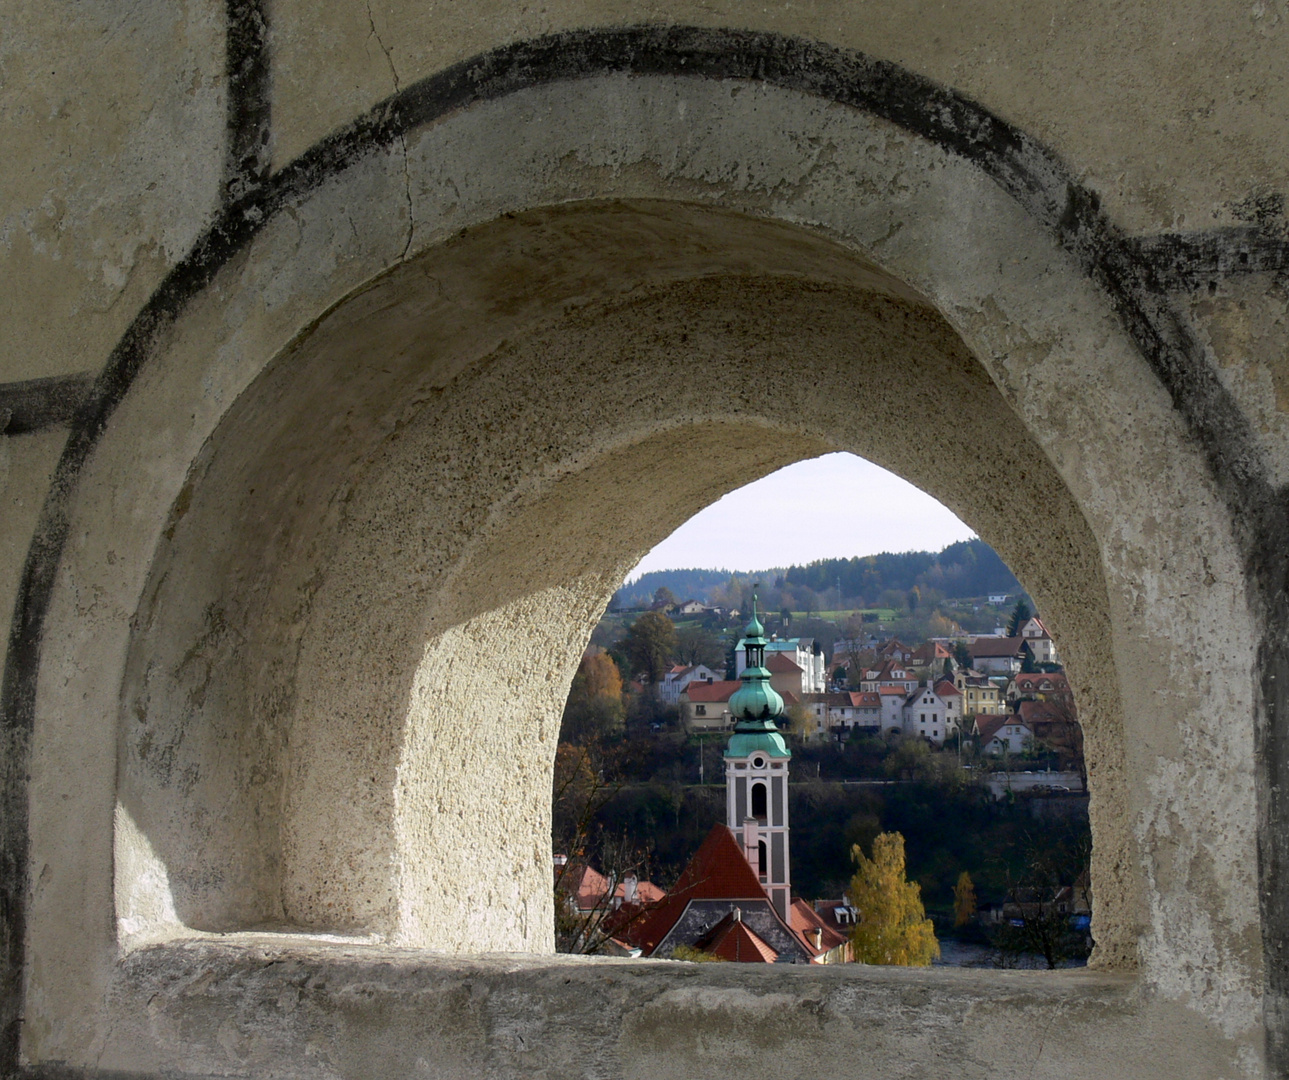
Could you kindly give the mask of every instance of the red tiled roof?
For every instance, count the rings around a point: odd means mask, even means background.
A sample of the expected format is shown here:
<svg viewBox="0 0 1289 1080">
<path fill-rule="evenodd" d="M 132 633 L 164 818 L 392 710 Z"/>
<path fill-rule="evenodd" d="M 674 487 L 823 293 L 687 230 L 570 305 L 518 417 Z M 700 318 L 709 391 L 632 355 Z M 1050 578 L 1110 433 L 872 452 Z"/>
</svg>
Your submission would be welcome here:
<svg viewBox="0 0 1289 1080">
<path fill-rule="evenodd" d="M 696 947 L 727 961 L 774 963 L 779 954 L 740 920 L 734 919 L 732 911 L 724 917 L 696 943 Z"/>
<path fill-rule="evenodd" d="M 943 698 L 954 696 L 961 696 L 961 692 L 957 689 L 952 680 L 946 679 L 942 679 L 936 683 L 934 688 L 936 693 Z"/>
<path fill-rule="evenodd" d="M 1034 724 L 1063 722 L 1071 718 L 1066 710 L 1051 702 L 1032 700 L 1023 700 L 1018 703 L 1017 715 L 1033 730 Z"/>
<path fill-rule="evenodd" d="M 875 692 L 850 692 L 851 705 L 858 706 L 875 706 L 880 705 L 880 694 Z"/>
<path fill-rule="evenodd" d="M 823 920 L 806 901 L 798 898 L 793 900 L 789 909 L 790 925 L 797 933 L 812 955 L 819 955 L 845 943 L 847 938 Z M 817 929 L 821 930 L 821 942 L 818 948 L 814 947 L 812 930 Z"/>
<path fill-rule="evenodd" d="M 731 831 L 721 823 L 713 826 L 665 899 L 642 921 L 633 937 L 647 955 L 655 949 L 679 918 L 689 901 L 694 899 L 767 900 L 767 894 Z"/>
<path fill-rule="evenodd" d="M 992 716 L 977 716 L 976 721 L 976 727 L 983 746 L 987 745 L 997 734 L 1002 727 L 1010 723 L 1024 723 L 1012 713 Z"/>
<path fill-rule="evenodd" d="M 569 865 L 560 881 L 560 890 L 571 894 L 579 910 L 588 911 L 600 905 L 607 895 L 609 883 L 606 877 L 587 864 L 574 863 Z M 650 881 L 644 880 L 637 883 L 636 898 L 638 904 L 650 904 L 665 898 L 665 892 Z M 625 897 L 625 882 L 619 882 L 614 891 L 614 896 L 620 898 Z M 557 866 L 555 871 L 558 878 L 559 870 Z"/>
<path fill-rule="evenodd" d="M 664 899 L 666 895 L 665 891 L 650 881 L 646 880 L 637 882 L 636 897 L 639 904 L 652 904 Z M 625 883 L 619 883 L 615 890 L 614 896 L 622 899 L 625 895 Z"/>
<path fill-rule="evenodd" d="M 724 680 L 709 683 L 703 682 L 691 682 L 682 692 L 690 702 L 714 703 L 727 702 L 734 692 L 738 690 L 741 685 L 740 680 Z"/>
<path fill-rule="evenodd" d="M 773 673 L 780 674 L 799 674 L 803 669 L 784 652 L 774 652 L 769 654 L 765 661 L 766 668 Z"/>
<path fill-rule="evenodd" d="M 895 695 L 906 696 L 910 693 L 903 685 L 895 686 L 884 685 L 879 687 L 878 692 L 879 695 Z"/>
<path fill-rule="evenodd" d="M 1070 688 L 1066 676 L 1060 672 L 1051 673 L 1022 673 L 1015 676 L 1014 685 L 1019 692 L 1033 692 L 1070 693 Z M 1044 683 L 1048 684 L 1045 689 Z"/>
</svg>

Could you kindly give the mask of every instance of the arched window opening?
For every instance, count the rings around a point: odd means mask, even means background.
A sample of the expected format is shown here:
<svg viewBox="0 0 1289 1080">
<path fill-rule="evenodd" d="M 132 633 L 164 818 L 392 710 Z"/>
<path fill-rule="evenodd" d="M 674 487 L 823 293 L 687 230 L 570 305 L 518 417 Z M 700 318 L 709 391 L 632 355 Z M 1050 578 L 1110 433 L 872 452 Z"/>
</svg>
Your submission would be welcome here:
<svg viewBox="0 0 1289 1080">
<path fill-rule="evenodd" d="M 947 963 L 972 964 L 1006 953 L 1009 963 L 1038 967 L 1078 963 L 1090 949 L 1089 843 L 1081 731 L 1059 653 L 1033 599 L 991 548 L 970 534 L 931 552 L 779 562 L 788 568 L 746 575 L 696 570 L 645 573 L 624 584 L 593 634 L 565 709 L 562 741 L 597 746 L 596 776 L 618 767 L 620 786 L 605 794 L 601 827 L 637 853 L 629 872 L 660 896 L 718 879 L 720 859 L 741 861 L 765 904 L 783 913 L 804 900 L 831 927 L 842 954 L 863 913 L 864 866 L 899 849 L 901 878 L 915 882 Z M 609 924 L 619 941 L 634 941 L 634 921 L 651 919 L 647 902 L 632 915 L 618 898 Z M 619 846 L 594 868 L 606 885 L 624 876 Z M 675 784 L 672 802 L 659 802 L 659 783 Z M 752 896 L 740 899 L 746 925 L 756 908 Z M 579 844 L 556 836 L 557 856 Z M 782 520 L 763 508 L 744 519 Z"/>
</svg>

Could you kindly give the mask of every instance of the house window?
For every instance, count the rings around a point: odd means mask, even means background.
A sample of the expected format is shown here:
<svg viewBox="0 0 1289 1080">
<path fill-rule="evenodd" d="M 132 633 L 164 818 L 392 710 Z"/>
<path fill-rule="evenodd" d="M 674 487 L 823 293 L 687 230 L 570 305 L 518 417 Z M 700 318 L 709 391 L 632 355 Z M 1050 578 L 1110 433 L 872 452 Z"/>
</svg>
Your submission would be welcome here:
<svg viewBox="0 0 1289 1080">
<path fill-rule="evenodd" d="M 763 879 L 767 877 L 768 869 L 767 847 L 765 841 L 758 842 L 758 874 Z"/>
<path fill-rule="evenodd" d="M 752 786 L 751 801 L 751 817 L 759 819 L 767 818 L 767 789 L 765 783 L 757 783 Z"/>
<path fill-rule="evenodd" d="M 695 711 L 696 715 L 702 716 L 706 716 L 706 710 L 705 705 L 700 705 L 695 706 Z"/>
</svg>

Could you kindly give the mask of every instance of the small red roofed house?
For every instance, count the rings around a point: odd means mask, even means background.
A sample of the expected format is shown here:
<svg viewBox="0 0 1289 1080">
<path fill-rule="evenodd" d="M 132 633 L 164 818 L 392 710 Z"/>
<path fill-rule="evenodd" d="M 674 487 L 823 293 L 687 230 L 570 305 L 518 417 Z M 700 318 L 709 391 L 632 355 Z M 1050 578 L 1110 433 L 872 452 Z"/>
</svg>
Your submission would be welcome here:
<svg viewBox="0 0 1289 1080">
<path fill-rule="evenodd" d="M 953 652 L 941 642 L 928 640 L 913 651 L 912 655 L 908 662 L 910 668 L 922 670 L 928 678 L 933 678 L 942 675 L 946 660 L 950 663 L 951 668 L 955 665 Z"/>
<path fill-rule="evenodd" d="M 775 963 L 779 954 L 743 923 L 740 908 L 734 906 L 714 927 L 695 942 L 694 947 L 726 961 L 737 962 L 754 962 Z"/>
<path fill-rule="evenodd" d="M 1013 679 L 1007 688 L 1007 696 L 1010 701 L 1029 699 L 1038 700 L 1049 700 L 1073 697 L 1067 678 L 1063 672 L 1037 672 L 1035 673 L 1019 673 Z"/>
<path fill-rule="evenodd" d="M 724 731 L 732 725 L 732 715 L 728 707 L 729 698 L 743 685 L 737 680 L 722 680 L 710 682 L 691 682 L 680 692 L 679 701 L 683 722 L 690 731 Z"/>
<path fill-rule="evenodd" d="M 843 932 L 833 918 L 827 918 L 805 901 L 799 898 L 793 900 L 789 913 L 791 926 L 817 954 L 811 960 L 815 963 L 844 963 L 852 961 L 849 933 Z"/>
</svg>

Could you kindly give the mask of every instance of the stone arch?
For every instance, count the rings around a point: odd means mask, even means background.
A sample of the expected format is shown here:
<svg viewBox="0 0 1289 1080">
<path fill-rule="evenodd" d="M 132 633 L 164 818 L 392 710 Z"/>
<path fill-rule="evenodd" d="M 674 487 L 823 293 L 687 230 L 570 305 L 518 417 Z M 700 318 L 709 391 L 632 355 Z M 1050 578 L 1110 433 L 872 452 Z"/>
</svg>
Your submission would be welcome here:
<svg viewBox="0 0 1289 1080">
<path fill-rule="evenodd" d="M 112 416 L 70 508 L 70 533 L 85 540 L 64 554 L 50 604 L 37 699 L 36 779 L 57 748 L 82 762 L 88 782 L 79 804 L 33 810 L 33 851 L 84 843 L 84 888 L 112 911 L 113 761 L 120 741 L 123 796 L 115 818 L 116 916 L 130 944 L 280 920 L 317 930 L 368 930 L 408 944 L 452 946 L 430 901 L 461 894 L 417 875 L 408 854 L 444 841 L 495 908 L 484 940 L 542 944 L 541 916 L 479 871 L 469 823 L 478 801 L 430 806 L 452 755 L 481 750 L 478 730 L 456 745 L 445 728 L 404 722 L 420 701 L 450 713 L 471 701 L 474 657 L 502 642 L 519 676 L 515 702 L 555 708 L 595 608 L 650 537 L 731 487 L 801 455 L 854 447 L 945 498 L 1023 573 L 1067 643 L 1076 687 L 1099 726 L 1095 784 L 1111 800 L 1097 819 L 1098 871 L 1116 885 L 1099 910 L 1107 963 L 1132 964 L 1139 942 L 1150 985 L 1197 996 L 1205 1019 L 1228 1022 L 1253 996 L 1258 964 L 1231 944 L 1250 929 L 1252 802 L 1250 731 L 1189 729 L 1196 753 L 1236 767 L 1147 800 L 1126 790 L 1124 763 L 1169 777 L 1160 743 L 1177 724 L 1134 680 L 1149 632 L 1177 652 L 1210 648 L 1190 627 L 1248 622 L 1239 587 L 1173 597 L 1146 571 L 1184 520 L 1205 538 L 1204 550 L 1174 555 L 1178 579 L 1240 580 L 1227 517 L 1165 394 L 1080 266 L 1000 190 L 965 163 L 882 122 L 792 92 L 738 84 L 613 76 L 515 93 L 419 132 L 401 155 L 374 150 L 271 220 L 186 308 Z M 221 892 L 232 865 L 180 867 L 166 814 L 189 826 L 187 799 L 210 773 L 145 774 L 145 758 L 202 737 L 198 762 L 287 793 L 281 802 L 217 804 L 208 819 L 257 828 L 278 813 L 280 850 L 258 838 L 246 848 L 265 857 Z M 741 376 L 735 400 L 714 409 L 682 384 L 657 406 L 621 376 L 672 373 L 680 347 L 702 344 L 714 369 Z M 975 456 L 969 496 L 945 490 L 946 424 L 965 401 L 998 426 L 1008 453 Z M 571 353 L 612 392 L 639 411 L 627 426 L 561 413 L 550 393 Z M 1168 946 L 1166 921 L 1210 935 L 1237 978 L 1205 991 Z M 891 365 L 891 376 L 858 387 L 904 434 L 841 416 L 838 389 L 858 353 Z M 218 682 L 241 634 L 256 661 L 322 676 L 283 692 L 271 669 L 247 690 Z M 1233 848 L 1224 856 L 1202 833 L 1168 834 L 1177 807 L 1212 795 Z M 375 737 L 376 760 L 354 731 L 365 689 L 388 695 L 396 738 Z M 535 868 L 542 749 L 531 742 L 519 840 Z M 646 522 L 613 494 L 650 458 L 681 466 L 649 478 Z M 35 897 L 32 941 L 55 954 L 58 896 Z M 444 530 L 434 535 L 432 506 L 393 516 L 384 511 L 431 476 Z M 361 850 L 333 825 L 341 809 L 379 823 L 381 842 Z M 232 748 L 245 735 L 297 744 L 273 763 L 242 760 Z M 420 232 L 380 210 L 410 193 L 434 207 Z M 180 730 L 176 715 L 228 703 L 233 727 Z M 690 159 L 666 158 L 680 124 L 703 126 Z M 478 403 L 506 406 L 526 427 L 491 431 Z M 791 394 L 806 421 L 766 413 L 768 392 Z M 561 642 L 564 669 L 535 684 L 548 641 Z M 831 150 L 804 167 L 794 141 L 805 131 Z M 800 351 L 830 338 L 828 370 L 815 373 Z M 64 982 L 55 965 L 40 993 L 99 994 Z M 115 947 L 101 924 L 79 945 L 101 956 Z M 193 582 L 240 601 L 231 621 Z M 305 629 L 293 629 L 290 604 L 313 591 Z M 596 526 L 605 511 L 624 517 L 617 545 Z M 345 684 L 358 650 L 371 655 L 361 687 Z M 284 554 L 327 573 L 293 580 Z M 413 612 L 397 633 L 382 625 L 402 602 Z M 1160 863 L 1149 849 L 1165 834 L 1179 847 Z M 453 462 L 434 438 L 447 430 L 463 453 Z M 701 330 L 697 341 L 677 341 L 682 313 Z M 1249 688 L 1218 679 L 1235 709 Z M 510 173 L 495 132 L 513 133 Z M 132 724 L 157 727 L 146 754 Z M 1191 882 L 1181 856 L 1210 864 Z M 777 372 L 767 341 L 794 358 Z M 241 729 L 281 712 L 291 724 Z M 515 571 L 537 536 L 547 549 Z M 410 580 L 425 588 L 411 603 L 398 590 Z M 380 567 L 363 541 L 381 533 Z M 901 414 L 911 384 L 920 413 Z M 1054 566 L 1079 572 L 1063 585 Z"/>
</svg>

